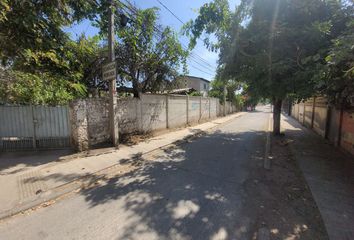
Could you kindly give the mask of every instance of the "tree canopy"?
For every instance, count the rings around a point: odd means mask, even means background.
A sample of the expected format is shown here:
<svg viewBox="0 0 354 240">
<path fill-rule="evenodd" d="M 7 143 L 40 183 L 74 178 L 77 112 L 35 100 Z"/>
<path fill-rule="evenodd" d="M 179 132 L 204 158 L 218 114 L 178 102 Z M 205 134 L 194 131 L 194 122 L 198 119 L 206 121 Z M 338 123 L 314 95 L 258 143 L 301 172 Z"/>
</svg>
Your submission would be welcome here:
<svg viewBox="0 0 354 240">
<path fill-rule="evenodd" d="M 346 42 L 352 37 L 353 31 L 351 26 L 353 19 L 353 4 L 346 1 L 324 0 L 307 0 L 301 1 L 281 0 L 242 0 L 234 11 L 230 11 L 226 0 L 216 0 L 201 7 L 199 16 L 185 25 L 185 31 L 191 38 L 191 48 L 197 37 L 206 35 L 204 42 L 212 51 L 216 48 L 220 51 L 219 58 L 219 77 L 226 79 L 231 79 L 247 83 L 249 92 L 255 96 L 272 99 L 275 106 L 274 129 L 275 133 L 279 133 L 280 113 L 281 101 L 287 97 L 291 97 L 295 99 L 303 99 L 317 93 L 325 93 L 332 96 L 340 95 L 349 100 L 348 83 L 352 82 L 353 66 L 352 56 L 353 52 L 352 42 Z M 210 43 L 210 34 L 215 34 L 217 40 L 216 43 Z"/>
<path fill-rule="evenodd" d="M 53 104 L 64 103 L 76 97 L 86 96 L 88 87 L 107 89 L 107 84 L 101 81 L 101 67 L 107 59 L 107 47 L 104 40 L 107 36 L 107 12 L 110 5 L 110 0 L 92 1 L 81 0 L 41 1 L 1 0 L 0 5 L 0 62 L 1 66 L 0 89 L 1 102 L 24 103 L 48 103 Z M 119 76 L 120 84 L 132 85 L 137 96 L 138 92 L 151 91 L 157 91 L 171 80 L 181 69 L 185 69 L 185 59 L 188 51 L 183 50 L 174 32 L 169 28 L 164 28 L 158 24 L 158 9 L 136 10 L 130 12 L 128 25 L 122 29 L 120 25 L 121 15 L 128 11 L 122 12 L 123 6 L 119 1 L 113 1 L 114 6 L 119 7 L 120 11 L 115 11 L 115 23 L 117 40 L 116 49 L 116 58 Z M 99 35 L 91 38 L 82 35 L 77 39 L 72 39 L 64 29 L 83 20 L 89 20 L 91 24 L 100 29 Z"/>
<path fill-rule="evenodd" d="M 119 76 L 121 85 L 129 81 L 132 84 L 135 96 L 142 92 L 152 92 L 161 91 L 179 75 L 177 70 L 186 69 L 186 59 L 188 52 L 182 48 L 175 33 L 168 27 L 163 27 L 157 24 L 158 17 L 156 8 L 143 10 L 137 10 L 136 15 L 131 19 L 126 27 L 117 29 L 117 35 L 119 39 L 116 49 L 116 58 Z"/>
</svg>

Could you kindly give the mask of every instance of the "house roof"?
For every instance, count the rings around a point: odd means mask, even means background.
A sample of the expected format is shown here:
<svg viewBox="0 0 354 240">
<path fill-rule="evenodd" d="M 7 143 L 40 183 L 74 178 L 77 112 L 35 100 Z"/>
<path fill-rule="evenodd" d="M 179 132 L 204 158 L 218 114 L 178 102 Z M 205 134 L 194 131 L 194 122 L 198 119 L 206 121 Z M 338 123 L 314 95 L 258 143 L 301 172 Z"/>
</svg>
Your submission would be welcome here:
<svg viewBox="0 0 354 240">
<path fill-rule="evenodd" d="M 174 94 L 189 93 L 195 91 L 197 91 L 193 88 L 182 88 L 180 89 L 176 89 L 169 91 L 169 93 Z"/>
<path fill-rule="evenodd" d="M 206 79 L 200 77 L 185 75 L 187 76 L 183 76 L 185 77 L 199 80 L 209 83 L 210 83 L 210 81 Z"/>
</svg>

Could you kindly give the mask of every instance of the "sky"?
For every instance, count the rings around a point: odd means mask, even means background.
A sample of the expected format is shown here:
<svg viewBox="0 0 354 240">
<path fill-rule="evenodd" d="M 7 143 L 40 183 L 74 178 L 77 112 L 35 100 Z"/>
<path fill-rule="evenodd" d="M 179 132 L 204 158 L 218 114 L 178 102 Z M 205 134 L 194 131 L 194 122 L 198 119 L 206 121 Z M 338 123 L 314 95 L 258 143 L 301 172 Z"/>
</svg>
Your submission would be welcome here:
<svg viewBox="0 0 354 240">
<path fill-rule="evenodd" d="M 144 9 L 153 7 L 157 7 L 160 9 L 159 14 L 159 23 L 164 26 L 169 26 L 177 32 L 181 43 L 187 47 L 189 42 L 188 38 L 180 33 L 181 28 L 183 24 L 159 3 L 159 1 L 174 13 L 184 23 L 192 19 L 195 19 L 198 15 L 198 9 L 204 4 L 211 1 L 209 0 L 136 0 L 127 0 L 138 8 Z M 198 40 L 196 47 L 192 50 L 192 56 L 187 60 L 189 75 L 205 78 L 208 80 L 213 80 L 217 66 L 218 53 L 210 52 L 203 44 L 202 40 Z M 92 36 L 98 33 L 98 29 L 92 26 L 89 21 L 84 21 L 65 30 L 70 33 L 74 38 L 84 32 L 87 36 Z M 236 5 L 240 0 L 229 0 L 230 9 L 234 10 Z"/>
</svg>

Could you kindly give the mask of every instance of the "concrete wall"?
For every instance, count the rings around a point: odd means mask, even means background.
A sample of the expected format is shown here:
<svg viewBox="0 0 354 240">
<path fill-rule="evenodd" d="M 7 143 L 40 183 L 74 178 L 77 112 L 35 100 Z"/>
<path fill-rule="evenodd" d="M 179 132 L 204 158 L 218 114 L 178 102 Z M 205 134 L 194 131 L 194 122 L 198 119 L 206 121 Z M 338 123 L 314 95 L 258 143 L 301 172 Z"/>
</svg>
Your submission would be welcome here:
<svg viewBox="0 0 354 240">
<path fill-rule="evenodd" d="M 315 100 L 315 104 L 313 120 L 313 128 L 315 132 L 316 132 L 323 137 L 325 137 L 326 131 L 327 118 L 328 110 L 327 103 L 326 99 L 322 98 L 316 98 Z"/>
<path fill-rule="evenodd" d="M 71 142 L 76 151 L 82 151 L 88 149 L 89 149 L 88 132 L 87 116 L 87 112 L 86 101 L 84 100 L 75 100 L 69 104 L 69 115 L 71 126 Z"/>
<path fill-rule="evenodd" d="M 201 101 L 201 112 L 200 121 L 207 121 L 205 120 L 209 119 L 210 114 L 209 109 L 210 99 L 208 98 L 202 98 Z"/>
<path fill-rule="evenodd" d="M 141 106 L 141 102 L 139 99 L 135 98 L 125 98 L 121 99 L 118 99 L 118 110 L 119 132 L 122 134 L 132 133 L 136 132 L 140 132 L 142 128 L 141 123 L 141 113 L 142 111 Z"/>
<path fill-rule="evenodd" d="M 71 131 L 71 142 L 75 149 L 79 151 L 87 150 L 87 149 L 103 145 L 110 142 L 109 122 L 108 109 L 108 99 L 102 98 L 91 98 L 87 99 L 82 99 L 76 100 L 70 103 L 69 113 L 70 117 Z"/>
<path fill-rule="evenodd" d="M 141 102 L 140 100 L 141 108 L 141 122 L 142 122 L 140 131 L 145 132 L 154 131 L 164 129 L 167 127 L 167 123 L 166 118 L 167 120 L 166 111 L 166 104 L 167 100 L 166 95 L 149 95 L 143 94 L 141 97 Z"/>
<path fill-rule="evenodd" d="M 354 155 L 354 109 L 351 109 L 351 111 L 344 111 L 342 117 L 342 124 L 341 139 L 340 146 L 346 150 L 347 151 Z"/>
<path fill-rule="evenodd" d="M 312 127 L 312 123 L 313 107 L 313 101 L 312 99 L 307 101 L 304 104 L 304 125 L 307 127 Z"/>
<path fill-rule="evenodd" d="M 301 103 L 297 106 L 299 106 L 299 110 L 298 114 L 299 112 L 298 117 L 298 121 L 303 124 L 304 122 L 304 108 L 305 110 L 304 105 L 304 103 Z"/>
<path fill-rule="evenodd" d="M 188 124 L 195 124 L 199 122 L 200 118 L 200 97 L 189 97 L 188 116 Z"/>
<path fill-rule="evenodd" d="M 119 125 L 119 134 L 126 134 L 156 131 L 168 128 L 184 127 L 206 121 L 223 115 L 223 107 L 217 98 L 192 97 L 177 95 L 165 95 L 143 94 L 140 99 L 134 98 L 125 98 L 117 100 L 117 110 L 115 114 L 118 119 Z M 75 148 L 80 151 L 110 143 L 109 116 L 109 103 L 107 98 L 90 98 L 89 99 L 73 101 L 70 105 L 70 119 L 72 130 L 72 142 Z M 233 113 L 237 109 L 230 102 L 226 102 L 227 114 Z"/>
<path fill-rule="evenodd" d="M 329 107 L 325 98 L 321 97 L 315 98 L 313 104 L 313 99 L 304 103 L 294 104 L 292 107 L 292 116 L 305 126 L 313 129 L 317 133 L 323 137 L 327 138 L 331 142 L 335 145 L 340 147 L 344 149 L 348 152 L 354 155 L 354 106 L 350 109 L 346 109 L 342 111 L 334 107 L 333 106 Z"/>
<path fill-rule="evenodd" d="M 338 145 L 339 130 L 340 122 L 340 110 L 338 110 L 334 108 L 328 108 L 329 112 L 328 116 L 330 120 L 328 129 L 327 138 L 328 138 L 330 142 L 334 143 L 334 145 Z"/>
<path fill-rule="evenodd" d="M 210 98 L 210 118 L 214 119 L 215 118 L 218 116 L 218 110 L 219 100 L 215 98 Z"/>
<path fill-rule="evenodd" d="M 87 113 L 88 132 L 89 140 L 89 147 L 98 147 L 105 144 L 109 143 L 110 141 L 109 113 L 109 100 L 104 98 L 105 99 L 95 98 L 91 98 L 86 101 Z"/>
<path fill-rule="evenodd" d="M 173 95 L 168 97 L 168 126 L 169 128 L 173 128 L 185 126 L 187 125 L 187 99 L 185 96 L 177 95 Z"/>
</svg>

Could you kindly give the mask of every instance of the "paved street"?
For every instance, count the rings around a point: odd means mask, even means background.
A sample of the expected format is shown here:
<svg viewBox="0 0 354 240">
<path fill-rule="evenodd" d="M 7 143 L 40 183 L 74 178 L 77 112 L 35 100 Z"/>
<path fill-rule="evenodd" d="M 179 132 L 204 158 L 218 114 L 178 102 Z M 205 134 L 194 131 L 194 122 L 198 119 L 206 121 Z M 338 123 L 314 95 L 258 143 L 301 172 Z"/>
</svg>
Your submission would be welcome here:
<svg viewBox="0 0 354 240">
<path fill-rule="evenodd" d="M 242 185 L 251 170 L 261 165 L 264 148 L 264 131 L 269 114 L 262 112 L 256 112 L 237 118 L 221 127 L 214 132 L 171 150 L 163 152 L 157 152 L 152 160 L 156 159 L 154 163 L 149 162 L 143 165 L 139 170 L 116 179 L 111 179 L 108 184 L 86 192 L 79 193 L 73 197 L 61 201 L 47 208 L 40 209 L 26 216 L 19 216 L 0 224 L 0 239 L 180 239 L 249 239 L 252 226 L 252 210 L 244 207 L 247 197 L 243 191 Z"/>
</svg>

